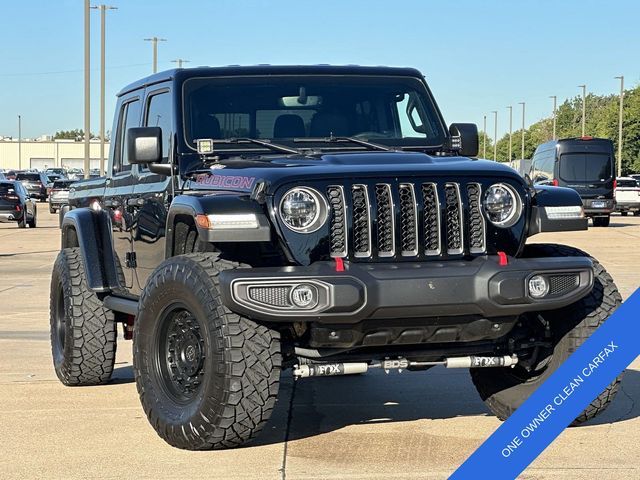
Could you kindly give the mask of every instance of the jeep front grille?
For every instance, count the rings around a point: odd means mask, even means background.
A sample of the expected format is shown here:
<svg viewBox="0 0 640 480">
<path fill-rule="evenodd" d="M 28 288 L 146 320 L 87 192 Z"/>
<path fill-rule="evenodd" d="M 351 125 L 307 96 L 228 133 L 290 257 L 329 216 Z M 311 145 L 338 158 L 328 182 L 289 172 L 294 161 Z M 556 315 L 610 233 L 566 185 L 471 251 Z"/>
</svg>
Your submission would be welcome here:
<svg viewBox="0 0 640 480">
<path fill-rule="evenodd" d="M 479 183 L 460 184 L 453 182 L 434 183 L 430 182 L 421 183 L 397 182 L 328 186 L 327 192 L 330 208 L 330 252 L 332 257 L 378 258 L 391 257 L 438 257 L 444 255 L 481 254 L 486 252 L 486 224 L 481 209 L 482 188 Z"/>
</svg>

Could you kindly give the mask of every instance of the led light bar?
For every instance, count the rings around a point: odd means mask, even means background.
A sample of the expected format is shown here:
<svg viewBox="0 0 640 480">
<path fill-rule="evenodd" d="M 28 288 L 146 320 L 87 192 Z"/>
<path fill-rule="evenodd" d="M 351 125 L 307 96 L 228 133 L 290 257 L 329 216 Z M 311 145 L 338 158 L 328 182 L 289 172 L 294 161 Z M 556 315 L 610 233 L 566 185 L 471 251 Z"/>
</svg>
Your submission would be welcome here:
<svg viewBox="0 0 640 480">
<path fill-rule="evenodd" d="M 257 216 L 251 212 L 247 214 L 209 214 L 207 217 L 209 224 L 208 228 L 213 229 L 255 229 L 259 228 L 259 222 Z"/>
<path fill-rule="evenodd" d="M 551 220 L 574 219 L 583 218 L 584 216 L 583 206 L 556 206 L 554 207 L 544 207 L 547 217 Z"/>
</svg>

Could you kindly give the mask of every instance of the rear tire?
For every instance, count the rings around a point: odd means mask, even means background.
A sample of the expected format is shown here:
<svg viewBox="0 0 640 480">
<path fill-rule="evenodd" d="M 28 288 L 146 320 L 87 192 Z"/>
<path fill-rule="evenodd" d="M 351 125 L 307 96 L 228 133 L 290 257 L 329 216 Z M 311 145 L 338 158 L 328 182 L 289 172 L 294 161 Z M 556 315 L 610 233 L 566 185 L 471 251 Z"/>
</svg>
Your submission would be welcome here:
<svg viewBox="0 0 640 480">
<path fill-rule="evenodd" d="M 49 212 L 52 214 L 56 213 L 57 210 L 53 207 L 50 204 L 49 208 Z"/>
<path fill-rule="evenodd" d="M 541 316 L 551 323 L 552 333 L 556 343 L 548 363 L 537 372 L 528 373 L 523 367 L 509 368 L 470 369 L 472 380 L 481 397 L 491 411 L 501 420 L 505 420 L 578 348 L 588 339 L 591 335 L 615 310 L 623 301 L 611 277 L 602 266 L 591 256 L 594 265 L 595 283 L 592 292 L 577 302 L 562 309 L 548 312 L 541 312 Z M 621 379 L 621 375 L 599 395 L 591 403 L 573 422 L 574 426 L 596 417 L 606 409 L 616 395 Z M 548 244 L 532 244 L 525 247 L 524 256 L 530 258 L 543 257 L 590 256 L 584 252 L 568 246 Z"/>
<path fill-rule="evenodd" d="M 29 221 L 28 222 L 29 227 L 32 228 L 36 228 L 37 224 L 37 210 L 34 206 L 34 212 L 31 220 Z M 26 216 L 26 211 L 25 214 Z"/>
<path fill-rule="evenodd" d="M 191 451 L 229 448 L 243 445 L 255 437 L 270 417 L 276 401 L 281 366 L 280 333 L 227 310 L 222 301 L 218 277 L 221 271 L 240 267 L 235 263 L 225 261 L 210 253 L 196 253 L 169 258 L 158 267 L 149 279 L 140 299 L 139 314 L 134 325 L 134 371 L 141 402 L 149 421 L 160 437 L 173 446 Z"/>
<path fill-rule="evenodd" d="M 596 227 L 608 227 L 610 223 L 610 216 L 605 216 L 607 217 L 593 217 L 593 226 Z"/>
<path fill-rule="evenodd" d="M 620 212 L 621 216 L 627 216 L 628 214 L 628 212 L 626 211 L 622 211 Z"/>
<path fill-rule="evenodd" d="M 50 311 L 51 343 L 54 368 L 58 377 L 63 384 L 68 386 L 95 385 L 107 383 L 112 374 L 116 350 L 116 328 L 113 312 L 104 308 L 96 293 L 88 289 L 83 262 L 79 248 L 66 248 L 59 253 L 54 265 L 51 282 Z"/>
</svg>

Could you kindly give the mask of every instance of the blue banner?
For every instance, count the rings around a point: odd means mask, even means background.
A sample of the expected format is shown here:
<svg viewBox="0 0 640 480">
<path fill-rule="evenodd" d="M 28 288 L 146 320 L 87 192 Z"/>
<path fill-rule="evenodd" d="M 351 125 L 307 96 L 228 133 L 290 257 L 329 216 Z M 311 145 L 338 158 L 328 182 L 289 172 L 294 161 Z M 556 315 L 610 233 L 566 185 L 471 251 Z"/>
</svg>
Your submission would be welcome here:
<svg viewBox="0 0 640 480">
<path fill-rule="evenodd" d="M 640 289 L 638 289 L 547 380 L 483 443 L 450 478 L 455 479 L 478 479 L 480 472 L 491 472 L 491 479 L 514 479 L 521 473 L 640 353 Z"/>
</svg>

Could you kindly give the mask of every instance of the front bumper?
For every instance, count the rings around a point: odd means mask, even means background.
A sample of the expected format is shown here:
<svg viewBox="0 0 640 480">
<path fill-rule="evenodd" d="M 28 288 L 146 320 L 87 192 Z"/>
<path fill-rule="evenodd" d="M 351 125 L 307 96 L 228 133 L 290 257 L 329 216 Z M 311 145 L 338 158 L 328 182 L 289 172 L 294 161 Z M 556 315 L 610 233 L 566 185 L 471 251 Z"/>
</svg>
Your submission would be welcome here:
<svg viewBox="0 0 640 480">
<path fill-rule="evenodd" d="M 556 309 L 572 304 L 590 292 L 593 286 L 593 263 L 585 257 L 518 259 L 512 257 L 507 265 L 499 265 L 498 257 L 488 256 L 466 261 L 429 262 L 393 264 L 369 264 L 345 263 L 344 272 L 337 271 L 333 262 L 318 262 L 306 267 L 261 268 L 230 270 L 221 273 L 220 279 L 224 304 L 233 311 L 258 320 L 288 322 L 308 321 L 335 324 L 351 324 L 370 319 L 396 319 L 475 315 L 486 318 L 518 315 L 522 313 Z M 528 279 L 535 274 L 544 274 L 552 286 L 548 295 L 541 299 L 533 299 L 528 292 Z M 305 285 L 315 292 L 316 298 L 308 308 L 295 307 L 291 291 L 298 285 Z"/>
</svg>

